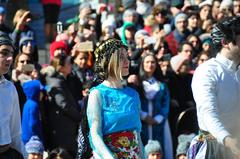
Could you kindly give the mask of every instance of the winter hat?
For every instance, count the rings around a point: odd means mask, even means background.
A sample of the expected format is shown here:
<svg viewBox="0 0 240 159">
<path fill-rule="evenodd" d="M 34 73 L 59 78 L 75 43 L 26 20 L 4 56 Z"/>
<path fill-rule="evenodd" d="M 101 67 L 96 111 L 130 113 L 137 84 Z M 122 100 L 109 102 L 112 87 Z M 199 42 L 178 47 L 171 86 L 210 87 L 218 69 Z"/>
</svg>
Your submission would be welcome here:
<svg viewBox="0 0 240 159">
<path fill-rule="evenodd" d="M 199 38 L 201 40 L 202 44 L 205 43 L 211 43 L 212 42 L 211 35 L 210 33 L 204 33 L 200 35 Z"/>
<path fill-rule="evenodd" d="M 53 59 L 54 57 L 54 51 L 57 49 L 61 48 L 65 50 L 67 52 L 68 51 L 68 47 L 66 43 L 63 41 L 53 41 L 55 42 L 51 43 L 50 48 L 50 59 Z"/>
<path fill-rule="evenodd" d="M 170 0 L 155 0 L 154 3 L 155 5 L 160 4 L 164 4 L 169 5 L 170 4 Z"/>
<path fill-rule="evenodd" d="M 91 9 L 91 4 L 87 2 L 85 2 L 81 3 L 81 5 L 79 6 L 79 10 L 83 10 L 81 9 L 85 8 Z"/>
<path fill-rule="evenodd" d="M 6 11 L 4 7 L 0 6 L 0 15 L 5 15 L 6 13 Z"/>
<path fill-rule="evenodd" d="M 141 29 L 137 31 L 134 36 L 135 42 L 137 38 L 142 35 L 145 36 L 149 36 L 148 32 L 146 30 L 142 29 Z"/>
<path fill-rule="evenodd" d="M 192 133 L 190 134 L 182 134 L 178 136 L 178 143 L 176 155 L 177 156 L 184 154 L 184 155 L 186 154 L 192 140 L 196 135 L 197 134 Z"/>
<path fill-rule="evenodd" d="M 141 15 L 143 15 L 143 17 L 147 16 L 151 14 L 151 9 L 152 9 L 150 4 L 146 2 L 137 1 L 136 5 L 137 3 L 137 6 L 136 11 Z"/>
<path fill-rule="evenodd" d="M 182 0 L 171 0 L 171 6 L 174 7 L 179 8 L 179 9 L 183 7 L 184 3 L 184 1 Z"/>
<path fill-rule="evenodd" d="M 19 43 L 19 47 L 20 51 L 22 51 L 22 47 L 26 41 L 27 42 L 30 41 L 34 43 L 35 44 L 36 43 L 33 37 L 28 35 L 24 35 L 22 36 L 21 37 Z"/>
<path fill-rule="evenodd" d="M 132 8 L 136 5 L 136 0 L 122 0 L 122 5 L 125 9 Z"/>
<path fill-rule="evenodd" d="M 7 33 L 0 31 L 0 45 L 8 45 L 15 49 L 15 47 L 11 38 Z"/>
<path fill-rule="evenodd" d="M 201 2 L 198 6 L 200 9 L 205 6 L 208 5 L 208 6 L 212 6 L 212 0 L 205 0 Z"/>
<path fill-rule="evenodd" d="M 137 14 L 136 10 L 132 9 L 128 9 L 124 11 L 123 15 L 123 19 L 125 19 L 127 17 L 137 15 Z"/>
<path fill-rule="evenodd" d="M 231 0 L 223 0 L 220 5 L 220 10 L 224 9 L 225 8 L 231 8 L 232 10 L 233 5 L 233 1 Z"/>
<path fill-rule="evenodd" d="M 110 28 L 115 29 L 116 28 L 116 24 L 114 20 L 115 19 L 109 18 L 107 18 L 107 19 L 103 21 L 102 26 L 102 30 L 107 27 L 112 27 Z"/>
<path fill-rule="evenodd" d="M 188 61 L 188 58 L 184 56 L 178 54 L 178 55 L 173 56 L 170 61 L 171 66 L 174 72 L 177 72 L 182 65 L 187 59 Z"/>
<path fill-rule="evenodd" d="M 38 136 L 32 136 L 28 142 L 26 143 L 25 148 L 27 153 L 29 154 L 33 153 L 38 154 L 43 154 L 44 149 L 43 145 Z"/>
<path fill-rule="evenodd" d="M 154 152 L 162 152 L 162 149 L 160 143 L 156 140 L 148 140 L 148 142 L 146 146 L 145 147 L 145 152 L 148 157 L 149 153 Z"/>
<path fill-rule="evenodd" d="M 187 20 L 187 15 L 184 13 L 178 13 L 175 18 L 174 20 L 174 24 L 176 27 L 177 22 L 181 19 Z"/>
</svg>

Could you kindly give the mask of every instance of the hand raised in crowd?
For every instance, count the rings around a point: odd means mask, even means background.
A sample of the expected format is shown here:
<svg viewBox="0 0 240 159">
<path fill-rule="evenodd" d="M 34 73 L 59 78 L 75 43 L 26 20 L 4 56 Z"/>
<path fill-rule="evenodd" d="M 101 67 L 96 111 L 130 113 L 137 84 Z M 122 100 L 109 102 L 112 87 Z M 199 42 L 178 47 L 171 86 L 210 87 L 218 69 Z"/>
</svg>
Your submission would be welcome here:
<svg viewBox="0 0 240 159">
<path fill-rule="evenodd" d="M 19 19 L 16 25 L 16 29 L 19 30 L 23 30 L 24 27 L 26 23 L 29 23 L 27 22 L 31 21 L 30 15 L 30 11 L 28 11 L 24 13 Z"/>
</svg>

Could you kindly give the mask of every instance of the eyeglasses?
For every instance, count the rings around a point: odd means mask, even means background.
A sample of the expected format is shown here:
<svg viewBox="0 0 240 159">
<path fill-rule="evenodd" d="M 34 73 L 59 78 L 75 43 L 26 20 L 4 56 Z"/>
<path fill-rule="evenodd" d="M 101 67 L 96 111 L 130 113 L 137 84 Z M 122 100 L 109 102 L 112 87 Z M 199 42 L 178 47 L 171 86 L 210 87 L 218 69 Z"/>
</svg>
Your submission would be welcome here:
<svg viewBox="0 0 240 159">
<path fill-rule="evenodd" d="M 32 62 L 29 60 L 20 60 L 22 61 L 18 61 L 23 64 L 25 62 L 28 64 Z"/>
<path fill-rule="evenodd" d="M 12 57 L 13 56 L 13 52 L 9 51 L 5 50 L 7 51 L 1 51 L 0 54 L 0 58 L 5 58 Z"/>
</svg>

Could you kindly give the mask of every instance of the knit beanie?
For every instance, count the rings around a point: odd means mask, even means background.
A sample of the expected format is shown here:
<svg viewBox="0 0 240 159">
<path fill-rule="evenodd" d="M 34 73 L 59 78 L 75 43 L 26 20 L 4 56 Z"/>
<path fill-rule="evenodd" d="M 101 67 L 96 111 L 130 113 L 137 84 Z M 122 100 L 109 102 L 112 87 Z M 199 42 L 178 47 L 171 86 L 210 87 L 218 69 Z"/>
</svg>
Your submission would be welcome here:
<svg viewBox="0 0 240 159">
<path fill-rule="evenodd" d="M 123 19 L 125 19 L 127 17 L 137 15 L 137 13 L 135 9 L 126 9 L 123 14 Z"/>
<path fill-rule="evenodd" d="M 207 43 L 212 43 L 212 41 L 210 33 L 204 33 L 200 35 L 199 38 L 201 40 L 202 44 Z"/>
<path fill-rule="evenodd" d="M 137 1 L 136 5 L 137 3 L 137 6 L 136 11 L 141 15 L 144 17 L 145 17 L 151 14 L 151 12 L 152 8 L 150 4 L 146 2 Z"/>
<path fill-rule="evenodd" d="M 68 47 L 66 43 L 63 41 L 55 41 L 51 43 L 50 48 L 50 59 L 52 60 L 54 57 L 54 52 L 56 49 L 60 49 L 61 48 L 67 52 L 68 51 Z"/>
<path fill-rule="evenodd" d="M 162 152 L 162 149 L 160 143 L 156 140 L 148 140 L 148 142 L 146 146 L 145 147 L 145 152 L 147 157 L 149 154 L 149 153 L 154 152 Z"/>
<path fill-rule="evenodd" d="M 122 5 L 125 9 L 132 8 L 136 5 L 136 0 L 122 0 Z"/>
<path fill-rule="evenodd" d="M 27 153 L 29 154 L 33 153 L 38 154 L 43 154 L 44 149 L 43 145 L 38 136 L 32 136 L 28 142 L 26 143 L 25 148 Z"/>
<path fill-rule="evenodd" d="M 91 9 L 91 4 L 87 2 L 85 2 L 81 3 L 81 5 L 79 6 L 79 10 L 83 10 L 81 9 L 85 8 Z"/>
<path fill-rule="evenodd" d="M 12 47 L 14 50 L 15 48 L 15 47 L 11 38 L 7 33 L 0 31 L 0 45 L 8 45 Z"/>
<path fill-rule="evenodd" d="M 178 144 L 177 149 L 176 156 L 183 155 L 181 154 L 186 155 L 188 149 L 192 140 L 196 135 L 197 134 L 192 133 L 190 134 L 182 134 L 178 136 Z"/>
<path fill-rule="evenodd" d="M 188 61 L 188 58 L 184 56 L 178 54 L 178 55 L 173 56 L 170 61 L 171 66 L 174 72 L 177 72 L 182 65 L 187 59 Z"/>
<path fill-rule="evenodd" d="M 223 0 L 220 5 L 220 10 L 221 10 L 225 8 L 231 8 L 232 10 L 233 6 L 233 1 L 231 0 Z"/>
<path fill-rule="evenodd" d="M 21 52 L 22 50 L 22 46 L 23 46 L 25 42 L 30 41 L 34 41 L 35 42 L 34 38 L 31 36 L 26 35 L 22 35 L 19 42 L 19 48 Z"/>
<path fill-rule="evenodd" d="M 185 19 L 187 19 L 187 15 L 184 13 L 178 13 L 175 18 L 174 20 L 174 24 L 176 27 L 177 22 L 181 19 L 187 20 Z"/>
<path fill-rule="evenodd" d="M 142 29 L 141 29 L 137 31 L 134 36 L 135 42 L 137 38 L 142 35 L 145 36 L 149 36 L 148 32 L 146 30 Z"/>
</svg>

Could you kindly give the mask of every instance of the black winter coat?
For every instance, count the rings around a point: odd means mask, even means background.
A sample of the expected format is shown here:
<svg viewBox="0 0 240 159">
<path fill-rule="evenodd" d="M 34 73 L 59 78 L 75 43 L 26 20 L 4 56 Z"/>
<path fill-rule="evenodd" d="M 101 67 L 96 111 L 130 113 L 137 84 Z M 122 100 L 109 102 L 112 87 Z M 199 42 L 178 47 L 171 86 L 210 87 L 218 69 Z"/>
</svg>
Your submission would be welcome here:
<svg viewBox="0 0 240 159">
<path fill-rule="evenodd" d="M 55 73 L 52 77 L 46 77 L 46 83 L 49 88 L 48 91 L 49 100 L 49 104 L 46 109 L 48 124 L 48 145 L 50 150 L 60 146 L 70 152 L 73 157 L 75 157 L 77 148 L 77 144 L 76 140 L 78 129 L 79 124 L 81 119 L 80 108 L 76 99 L 75 99 L 67 80 L 61 75 L 59 73 Z"/>
</svg>

